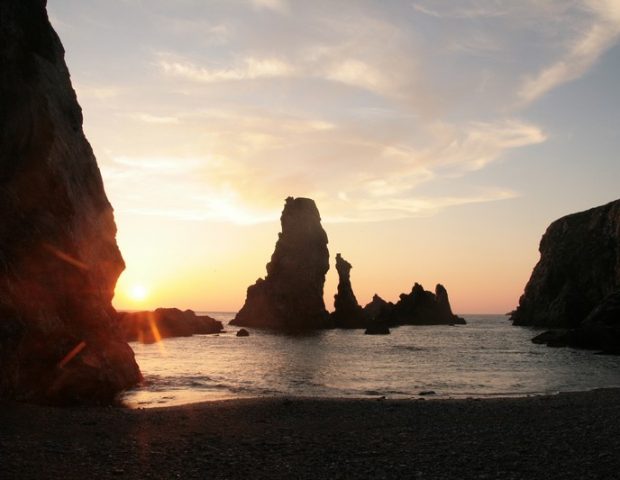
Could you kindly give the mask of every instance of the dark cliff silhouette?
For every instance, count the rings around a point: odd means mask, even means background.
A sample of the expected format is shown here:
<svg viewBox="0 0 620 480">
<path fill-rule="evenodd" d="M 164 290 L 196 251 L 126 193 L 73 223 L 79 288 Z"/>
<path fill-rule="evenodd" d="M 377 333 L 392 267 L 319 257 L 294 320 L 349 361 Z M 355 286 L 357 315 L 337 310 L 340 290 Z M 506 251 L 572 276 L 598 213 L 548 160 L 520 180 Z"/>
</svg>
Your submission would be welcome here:
<svg viewBox="0 0 620 480">
<path fill-rule="evenodd" d="M 46 403 L 108 403 L 121 390 L 137 383 L 141 377 L 133 352 L 122 337 L 111 301 L 118 276 L 125 266 L 115 240 L 116 226 L 93 152 L 82 131 L 82 116 L 64 59 L 64 49 L 49 22 L 44 0 L 2 0 L 0 7 L 0 397 Z"/>
<path fill-rule="evenodd" d="M 323 297 L 325 276 L 329 268 L 328 238 L 322 227 L 319 212 L 313 200 L 306 198 L 298 198 L 288 197 L 281 218 L 282 231 L 279 235 L 271 260 L 267 265 L 267 276 L 248 288 L 245 304 L 229 324 L 244 326 L 295 331 L 324 328 L 328 326 L 328 314 L 325 308 Z"/>
<path fill-rule="evenodd" d="M 585 211 L 569 215 L 554 221 L 548 228 L 540 242 L 540 260 L 534 268 L 518 306 L 511 316 L 514 325 L 548 327 L 561 330 L 538 337 L 536 341 L 556 345 L 570 345 L 591 348 L 618 349 L 620 345 L 620 309 L 616 300 L 620 290 L 620 199 L 608 204 Z M 615 317 L 610 313 L 615 311 Z"/>
</svg>

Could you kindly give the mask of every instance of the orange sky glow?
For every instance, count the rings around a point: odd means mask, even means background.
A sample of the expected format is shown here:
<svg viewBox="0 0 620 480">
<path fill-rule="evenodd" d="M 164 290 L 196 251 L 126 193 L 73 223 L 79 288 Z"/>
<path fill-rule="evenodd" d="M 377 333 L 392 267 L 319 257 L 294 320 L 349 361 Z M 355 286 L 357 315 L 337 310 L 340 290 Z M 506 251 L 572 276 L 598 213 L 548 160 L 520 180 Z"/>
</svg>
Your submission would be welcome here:
<svg viewBox="0 0 620 480">
<path fill-rule="evenodd" d="M 360 304 L 368 303 L 375 293 L 392 302 L 418 282 L 431 291 L 437 282 L 446 285 L 455 313 L 506 313 L 515 307 L 538 256 L 538 242 L 549 223 L 560 216 L 611 201 L 618 197 L 620 100 L 616 90 L 620 66 L 620 4 L 617 0 L 549 1 L 340 1 L 337 8 L 329 1 L 260 0 L 210 1 L 127 0 L 117 1 L 48 0 L 49 15 L 64 44 L 74 87 L 84 114 L 84 128 L 98 161 L 118 227 L 118 242 L 127 265 L 117 285 L 114 304 L 118 309 L 191 308 L 200 311 L 237 311 L 243 304 L 247 287 L 264 275 L 280 229 L 279 218 L 286 196 L 314 198 L 329 238 L 331 265 L 325 288 L 326 307 L 331 311 L 337 282 L 333 259 L 338 252 L 353 265 L 352 284 Z"/>
</svg>

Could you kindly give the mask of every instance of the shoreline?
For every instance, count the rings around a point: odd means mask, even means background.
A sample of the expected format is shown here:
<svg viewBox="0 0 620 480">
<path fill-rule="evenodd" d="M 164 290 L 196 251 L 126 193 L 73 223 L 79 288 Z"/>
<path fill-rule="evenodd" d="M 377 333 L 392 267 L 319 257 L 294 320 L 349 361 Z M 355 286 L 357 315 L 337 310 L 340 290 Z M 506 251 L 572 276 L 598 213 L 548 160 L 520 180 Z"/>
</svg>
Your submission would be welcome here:
<svg viewBox="0 0 620 480">
<path fill-rule="evenodd" d="M 600 391 L 618 391 L 620 396 L 620 385 L 605 387 L 595 387 L 584 390 L 573 390 L 546 392 L 512 393 L 504 393 L 480 395 L 475 394 L 449 395 L 443 395 L 439 393 L 430 393 L 422 392 L 417 395 L 405 396 L 398 396 L 380 395 L 370 396 L 318 396 L 289 395 L 285 394 L 258 396 L 218 397 L 196 401 L 190 401 L 183 403 L 167 402 L 161 405 L 153 404 L 132 404 L 121 398 L 112 407 L 130 410 L 143 410 L 170 409 L 206 405 L 222 402 L 228 402 L 254 400 L 267 400 L 314 401 L 407 401 L 415 402 L 420 400 L 431 401 L 474 401 L 526 399 L 540 397 L 551 397 Z"/>
<path fill-rule="evenodd" d="M 620 388 L 515 398 L 463 399 L 427 398 L 396 400 L 277 397 L 222 400 L 177 406 L 134 409 L 123 407 L 95 407 L 61 408 L 0 402 L 0 461 L 5 479 L 54 478 L 289 478 L 463 478 L 615 478 L 620 465 L 617 449 L 620 440 Z"/>
</svg>

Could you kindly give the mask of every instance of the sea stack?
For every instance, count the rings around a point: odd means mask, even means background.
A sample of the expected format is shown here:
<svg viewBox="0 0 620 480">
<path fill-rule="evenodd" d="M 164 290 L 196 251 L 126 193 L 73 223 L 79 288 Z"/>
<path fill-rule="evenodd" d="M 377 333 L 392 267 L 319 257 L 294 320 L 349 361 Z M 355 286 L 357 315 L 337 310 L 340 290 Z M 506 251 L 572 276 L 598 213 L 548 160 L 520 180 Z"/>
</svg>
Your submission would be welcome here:
<svg viewBox="0 0 620 480">
<path fill-rule="evenodd" d="M 540 260 L 534 268 L 518 306 L 511 316 L 514 325 L 537 326 L 566 330 L 541 337 L 537 341 L 555 345 L 566 344 L 582 347 L 612 350 L 620 347 L 620 303 L 617 299 L 620 294 L 620 199 L 605 205 L 563 217 L 553 222 L 547 229 L 540 242 Z"/>
<path fill-rule="evenodd" d="M 98 404 L 111 402 L 118 392 L 137 383 L 141 377 L 133 352 L 123 338 L 111 303 L 117 278 L 125 267 L 115 239 L 116 229 L 112 209 L 105 194 L 101 176 L 91 148 L 82 131 L 82 116 L 64 59 L 64 50 L 48 19 L 44 0 L 2 0 L 0 7 L 0 397 L 16 400 L 58 404 Z"/>
<path fill-rule="evenodd" d="M 314 201 L 310 199 L 288 197 L 281 216 L 281 232 L 270 261 L 267 265 L 267 276 L 248 288 L 245 304 L 230 324 L 235 325 L 293 331 L 320 329 L 328 326 L 328 314 L 325 308 L 323 297 L 325 276 L 329 268 L 328 238 L 321 224 L 321 219 Z"/>
<path fill-rule="evenodd" d="M 353 291 L 350 278 L 350 272 L 352 265 L 348 262 L 338 253 L 336 256 L 336 268 L 339 277 L 339 281 L 336 294 L 334 298 L 334 311 L 331 315 L 331 319 L 334 326 L 338 328 L 361 328 L 367 324 L 362 307 L 358 303 Z"/>
<path fill-rule="evenodd" d="M 444 286 L 440 284 L 437 285 L 434 293 L 427 291 L 420 284 L 415 283 L 409 294 L 401 294 L 399 299 L 390 313 L 390 323 L 394 325 L 443 325 L 466 324 L 465 320 L 453 314 L 450 306 L 447 292 Z"/>
</svg>

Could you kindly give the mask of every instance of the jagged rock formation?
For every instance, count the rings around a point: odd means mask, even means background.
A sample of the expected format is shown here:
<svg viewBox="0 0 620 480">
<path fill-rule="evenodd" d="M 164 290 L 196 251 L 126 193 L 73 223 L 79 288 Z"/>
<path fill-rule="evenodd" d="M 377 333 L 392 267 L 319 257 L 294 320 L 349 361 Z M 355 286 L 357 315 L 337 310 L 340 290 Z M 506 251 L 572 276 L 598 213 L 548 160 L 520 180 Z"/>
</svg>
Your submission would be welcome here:
<svg viewBox="0 0 620 480">
<path fill-rule="evenodd" d="M 619 350 L 620 342 L 617 333 L 620 329 L 620 318 L 615 300 L 620 293 L 620 199 L 608 204 L 564 217 L 552 223 L 544 234 L 540 243 L 540 259 L 533 271 L 517 308 L 512 314 L 511 319 L 514 325 L 551 327 L 555 330 L 536 337 L 535 341 L 553 346 L 569 345 L 578 347 L 611 350 Z"/>
<path fill-rule="evenodd" d="M 392 302 L 388 302 L 381 298 L 378 294 L 374 294 L 371 302 L 366 305 L 363 309 L 364 314 L 366 318 L 369 323 L 374 323 L 382 321 L 389 321 L 394 305 Z"/>
<path fill-rule="evenodd" d="M 216 320 L 206 315 L 197 315 L 191 310 L 182 311 L 176 308 L 159 308 L 154 311 L 130 312 L 119 312 L 119 320 L 126 341 L 138 341 L 142 343 L 153 343 L 165 338 L 188 336 L 196 334 L 212 334 L 222 332 L 223 328 L 222 322 Z"/>
<path fill-rule="evenodd" d="M 141 377 L 133 352 L 122 337 L 111 302 L 117 278 L 125 266 L 115 240 L 116 228 L 93 152 L 83 133 L 82 117 L 64 60 L 64 50 L 47 17 L 44 0 L 3 0 L 0 4 L 0 397 L 44 403 L 104 403 L 112 401 L 116 393 L 137 383 Z"/>
<path fill-rule="evenodd" d="M 437 284 L 435 294 L 425 290 L 420 284 L 416 283 L 409 294 L 401 294 L 398 303 L 394 304 L 386 302 L 376 294 L 371 302 L 363 308 L 369 322 L 383 324 L 388 326 L 409 325 L 445 325 L 466 324 L 465 320 L 452 313 L 446 289 L 441 284 Z"/>
<path fill-rule="evenodd" d="M 452 313 L 446 289 L 440 283 L 436 287 L 435 294 L 425 290 L 420 284 L 416 283 L 409 294 L 401 294 L 400 299 L 393 308 L 390 317 L 390 323 L 397 325 L 409 324 L 410 325 L 439 325 L 444 324 L 448 325 L 459 324 L 464 324 L 465 321 Z"/>
<path fill-rule="evenodd" d="M 582 212 L 566 216 L 553 222 L 544 234 L 540 243 L 540 260 L 536 265 L 521 297 L 517 308 L 510 317 L 514 324 L 560 328 L 576 328 L 605 297 L 620 289 L 620 200 Z"/>
<path fill-rule="evenodd" d="M 358 303 L 353 291 L 350 279 L 350 272 L 352 265 L 348 262 L 338 253 L 336 256 L 336 268 L 339 277 L 339 281 L 336 294 L 334 298 L 334 311 L 330 316 L 333 325 L 338 328 L 363 328 L 367 323 L 363 309 Z"/>
<path fill-rule="evenodd" d="M 245 304 L 230 324 L 235 325 L 295 331 L 324 328 L 328 325 L 328 314 L 325 308 L 323 297 L 325 276 L 329 268 L 329 257 L 327 236 L 321 225 L 320 215 L 314 201 L 310 199 L 288 197 L 281 218 L 282 229 L 270 262 L 267 266 L 267 276 L 248 288 Z"/>
</svg>

